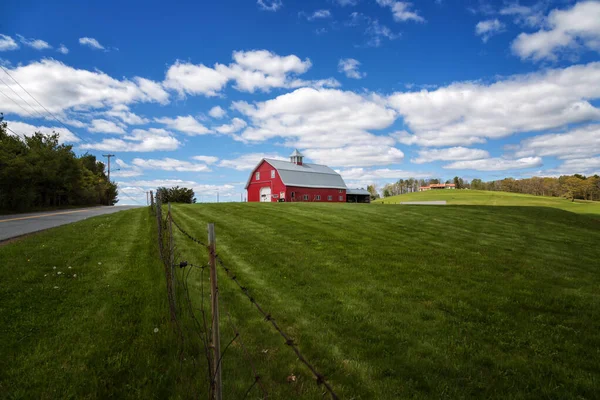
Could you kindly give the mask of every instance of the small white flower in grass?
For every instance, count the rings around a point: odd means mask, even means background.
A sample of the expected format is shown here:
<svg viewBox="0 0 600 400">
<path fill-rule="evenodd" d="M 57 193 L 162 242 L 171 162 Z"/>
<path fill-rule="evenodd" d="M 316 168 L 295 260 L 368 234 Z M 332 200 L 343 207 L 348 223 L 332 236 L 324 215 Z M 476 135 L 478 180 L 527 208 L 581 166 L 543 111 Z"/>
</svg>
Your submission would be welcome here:
<svg viewBox="0 0 600 400">
<path fill-rule="evenodd" d="M 56 273 L 59 275 L 61 275 L 63 273 L 59 271 L 59 272 Z"/>
<path fill-rule="evenodd" d="M 77 276 L 77 274 L 73 274 L 73 277 L 76 278 Z"/>
<path fill-rule="evenodd" d="M 100 262 L 98 262 L 98 265 L 102 265 L 102 263 Z"/>
<path fill-rule="evenodd" d="M 68 269 L 71 269 L 71 266 L 68 266 Z"/>
<path fill-rule="evenodd" d="M 158 333 L 159 331 L 159 329 L 158 328 L 154 328 L 154 333 Z"/>
<path fill-rule="evenodd" d="M 48 274 L 43 275 L 46 277 L 47 275 Z"/>
<path fill-rule="evenodd" d="M 55 271 L 56 267 L 56 266 L 54 266 L 53 268 Z"/>
<path fill-rule="evenodd" d="M 59 289 L 59 287 L 57 286 L 55 286 L 54 289 Z"/>
</svg>

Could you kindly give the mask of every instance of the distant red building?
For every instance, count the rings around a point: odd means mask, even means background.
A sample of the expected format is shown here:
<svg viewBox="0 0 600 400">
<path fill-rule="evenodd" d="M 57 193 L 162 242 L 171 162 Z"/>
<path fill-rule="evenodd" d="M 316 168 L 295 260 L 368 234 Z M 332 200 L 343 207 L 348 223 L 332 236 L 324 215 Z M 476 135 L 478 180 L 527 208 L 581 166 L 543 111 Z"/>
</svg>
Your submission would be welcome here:
<svg viewBox="0 0 600 400">
<path fill-rule="evenodd" d="M 249 202 L 275 202 L 279 201 L 292 202 L 347 202 L 347 188 L 343 179 L 337 172 L 324 165 L 304 163 L 302 154 L 295 150 L 290 157 L 290 162 L 271 159 L 262 159 L 252 172 L 246 185 Z"/>
<path fill-rule="evenodd" d="M 444 189 L 455 189 L 455 184 L 451 184 L 445 183 L 447 184 L 431 184 L 428 186 L 423 186 L 419 187 L 419 191 L 437 190 Z"/>
</svg>

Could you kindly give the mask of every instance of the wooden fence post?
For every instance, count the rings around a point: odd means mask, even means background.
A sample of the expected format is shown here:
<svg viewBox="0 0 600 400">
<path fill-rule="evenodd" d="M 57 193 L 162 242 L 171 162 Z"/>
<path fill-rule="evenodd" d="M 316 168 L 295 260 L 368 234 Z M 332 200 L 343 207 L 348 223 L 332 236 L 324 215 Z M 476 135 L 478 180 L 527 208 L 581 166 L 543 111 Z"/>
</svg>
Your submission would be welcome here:
<svg viewBox="0 0 600 400">
<path fill-rule="evenodd" d="M 210 269 L 211 292 L 212 326 L 213 370 L 214 382 L 214 396 L 215 400 L 222 400 L 222 384 L 221 375 L 222 365 L 220 346 L 219 318 L 218 297 L 217 271 L 216 268 L 216 246 L 214 226 L 214 223 L 208 223 L 208 241 L 209 247 Z"/>
<path fill-rule="evenodd" d="M 151 208 L 154 209 L 154 200 L 153 191 L 150 191 L 150 198 Z"/>
</svg>

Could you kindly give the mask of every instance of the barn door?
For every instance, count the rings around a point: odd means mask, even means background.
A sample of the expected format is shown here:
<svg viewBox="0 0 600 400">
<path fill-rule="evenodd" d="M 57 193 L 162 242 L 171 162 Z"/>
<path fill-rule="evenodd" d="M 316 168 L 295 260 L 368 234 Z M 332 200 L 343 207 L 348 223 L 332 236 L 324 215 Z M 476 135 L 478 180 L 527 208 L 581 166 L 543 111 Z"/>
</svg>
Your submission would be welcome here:
<svg viewBox="0 0 600 400">
<path fill-rule="evenodd" d="M 269 187 L 264 187 L 260 189 L 260 201 L 263 202 L 271 202 L 271 188 Z"/>
</svg>

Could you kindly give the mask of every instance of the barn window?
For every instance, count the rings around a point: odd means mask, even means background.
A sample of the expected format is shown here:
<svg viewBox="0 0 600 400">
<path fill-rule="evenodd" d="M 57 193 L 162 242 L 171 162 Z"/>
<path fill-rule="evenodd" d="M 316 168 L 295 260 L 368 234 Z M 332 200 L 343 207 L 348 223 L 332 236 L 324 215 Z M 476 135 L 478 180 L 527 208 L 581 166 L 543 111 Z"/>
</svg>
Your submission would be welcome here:
<svg viewBox="0 0 600 400">
<path fill-rule="evenodd" d="M 343 201 L 343 196 L 339 196 L 339 201 Z"/>
<path fill-rule="evenodd" d="M 319 201 L 321 200 L 321 196 L 320 195 L 316 195 L 316 200 Z"/>
<path fill-rule="evenodd" d="M 343 189 L 339 189 L 339 193 L 343 193 Z"/>
<path fill-rule="evenodd" d="M 332 201 L 333 196 L 329 195 L 328 197 L 328 201 Z"/>
<path fill-rule="evenodd" d="M 255 178 L 256 180 L 260 180 L 260 172 L 257 171 L 255 174 Z"/>
<path fill-rule="evenodd" d="M 303 194 L 303 200 L 305 200 L 305 201 L 309 200 L 309 195 L 305 194 L 304 196 Z"/>
<path fill-rule="evenodd" d="M 271 170 L 271 177 L 272 179 L 275 178 L 275 170 Z"/>
<path fill-rule="evenodd" d="M 291 192 L 291 198 L 294 199 L 295 199 L 295 192 Z"/>
</svg>

